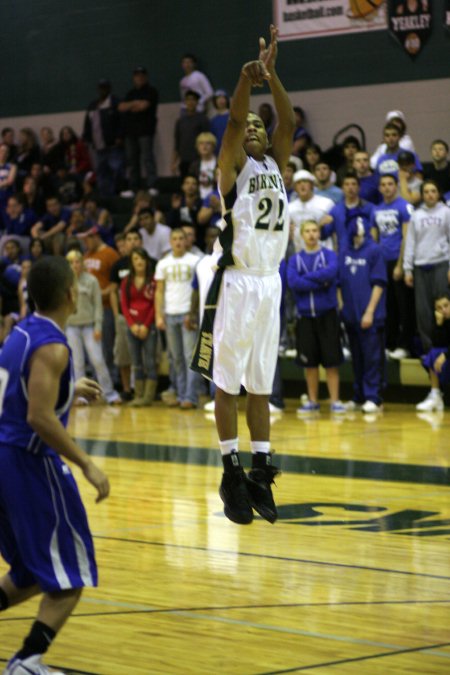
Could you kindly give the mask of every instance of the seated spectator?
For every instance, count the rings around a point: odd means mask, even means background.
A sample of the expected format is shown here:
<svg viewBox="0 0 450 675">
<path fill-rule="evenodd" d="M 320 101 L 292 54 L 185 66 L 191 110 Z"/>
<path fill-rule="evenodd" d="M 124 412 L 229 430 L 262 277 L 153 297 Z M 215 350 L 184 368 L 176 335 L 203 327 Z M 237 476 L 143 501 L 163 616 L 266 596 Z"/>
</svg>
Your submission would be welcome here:
<svg viewBox="0 0 450 675">
<path fill-rule="evenodd" d="M 197 63 L 197 57 L 190 53 L 187 53 L 182 57 L 181 64 L 182 69 L 185 74 L 180 81 L 180 96 L 182 103 L 181 109 L 183 113 L 186 112 L 186 93 L 193 90 L 198 96 L 196 104 L 196 108 L 197 112 L 202 113 L 207 111 L 208 103 L 213 94 L 213 89 L 206 75 L 202 72 L 198 70 Z"/>
<path fill-rule="evenodd" d="M 182 194 L 176 194 L 172 195 L 171 208 L 167 216 L 167 225 L 172 228 L 180 227 L 184 223 L 191 223 L 196 226 L 197 222 L 198 214 L 202 205 L 199 193 L 198 181 L 196 177 L 188 175 L 184 179 L 181 188 Z"/>
<path fill-rule="evenodd" d="M 292 229 L 293 227 L 292 237 L 295 249 L 298 252 L 303 246 L 303 242 L 301 234 L 301 223 L 312 220 L 319 222 L 331 211 L 334 205 L 333 200 L 320 196 L 314 194 L 314 186 L 316 182 L 315 176 L 306 170 L 300 170 L 294 174 L 293 180 L 298 199 L 289 203 L 289 215 Z M 331 242 L 328 242 L 328 247 L 331 247 Z"/>
<path fill-rule="evenodd" d="M 149 207 L 141 209 L 138 218 L 139 232 L 142 239 L 142 246 L 146 251 L 150 258 L 156 261 L 160 260 L 171 249 L 170 242 L 170 237 L 171 231 L 169 227 L 156 221 L 154 210 Z M 128 230 L 129 233 L 134 230 Z"/>
<path fill-rule="evenodd" d="M 314 193 L 319 196 L 325 197 L 332 200 L 336 204 L 343 200 L 343 190 L 335 185 L 335 181 L 336 177 L 329 164 L 321 158 L 316 165 L 314 171 L 314 175 L 316 179 L 316 185 L 314 189 Z"/>
<path fill-rule="evenodd" d="M 204 200 L 211 193 L 214 188 L 215 171 L 217 164 L 217 159 L 214 153 L 216 142 L 215 136 L 210 132 L 203 132 L 197 137 L 195 145 L 198 154 L 198 158 L 192 162 L 189 168 L 189 175 L 194 175 L 198 180 L 201 200 Z"/>
<path fill-rule="evenodd" d="M 18 314 L 19 310 L 18 290 L 18 286 L 21 274 L 21 265 L 23 258 L 21 247 L 19 242 L 14 239 L 9 239 L 5 243 L 1 252 L 0 265 L 0 291 L 1 313 L 3 317 L 12 314 Z"/>
<path fill-rule="evenodd" d="M 86 375 L 84 351 L 87 353 L 89 360 L 92 365 L 101 388 L 104 399 L 110 404 L 117 404 L 121 402 L 120 395 L 115 391 L 103 356 L 101 343 L 102 337 L 103 307 L 99 283 L 93 275 L 87 273 L 84 267 L 82 254 L 76 251 L 72 251 L 66 256 L 78 281 L 77 285 L 78 291 L 76 312 L 69 317 L 66 330 L 68 342 L 72 351 L 75 375 L 76 380 Z M 78 403 L 88 404 L 84 400 Z"/>
<path fill-rule="evenodd" d="M 446 294 L 450 280 L 449 264 L 450 250 L 450 209 L 440 201 L 440 194 L 437 185 L 432 181 L 425 181 L 422 185 L 422 194 L 423 204 L 412 213 L 406 237 L 403 266 L 405 283 L 409 286 L 414 288 L 417 323 L 419 333 L 424 351 L 428 352 L 432 348 L 431 336 L 433 324 L 433 308 L 435 298 Z"/>
<path fill-rule="evenodd" d="M 28 252 L 30 240 L 31 229 L 37 220 L 36 214 L 32 210 L 25 208 L 23 198 L 19 195 L 12 195 L 9 199 L 3 217 L 3 223 L 5 230 L 3 237 L 0 240 L 0 250 L 6 239 L 12 237 L 19 241 L 21 247 L 24 253 Z"/>
<path fill-rule="evenodd" d="M 386 347 L 390 358 L 398 359 L 408 358 L 410 352 L 414 333 L 414 313 L 411 309 L 411 290 L 403 283 L 403 257 L 406 234 L 408 229 L 411 216 L 414 210 L 411 204 L 398 195 L 398 182 L 395 177 L 387 174 L 380 178 L 379 188 L 383 198 L 382 202 L 373 209 L 371 217 L 371 226 L 377 230 L 375 236 L 379 242 L 387 268 L 386 307 L 387 311 L 386 330 Z"/>
<path fill-rule="evenodd" d="M 359 194 L 362 200 L 375 204 L 379 204 L 382 198 L 378 189 L 379 177 L 371 171 L 370 167 L 369 154 L 365 151 L 356 151 L 354 157 L 353 168 L 359 180 L 360 189 Z"/>
<path fill-rule="evenodd" d="M 216 187 L 203 201 L 202 205 L 198 213 L 197 221 L 200 226 L 217 225 L 221 219 L 222 209 L 220 194 Z"/>
<path fill-rule="evenodd" d="M 32 165 L 36 163 L 40 163 L 40 150 L 36 135 L 31 128 L 22 128 L 19 133 L 19 144 L 17 158 L 16 160 L 18 176 L 20 185 L 22 184 L 24 177 L 30 173 Z"/>
<path fill-rule="evenodd" d="M 82 197 L 82 181 L 80 175 L 69 171 L 65 163 L 60 163 L 56 168 L 55 172 L 48 177 L 48 180 L 52 194 L 58 195 L 61 202 L 64 206 L 74 206 L 78 205 Z"/>
<path fill-rule="evenodd" d="M 9 148 L 4 142 L 0 146 L 0 214 L 5 208 L 9 197 L 14 193 L 17 174 L 17 169 L 16 165 L 8 161 L 9 153 Z"/>
<path fill-rule="evenodd" d="M 199 134 L 203 132 L 209 131 L 209 120 L 203 112 L 197 112 L 197 107 L 200 97 L 198 93 L 192 90 L 188 90 L 185 94 L 185 113 L 176 121 L 174 133 L 174 148 L 172 164 L 172 171 L 174 175 L 178 173 L 184 178 L 188 173 L 191 163 L 198 158 L 196 147 L 196 140 Z"/>
<path fill-rule="evenodd" d="M 432 166 L 426 169 L 423 176 L 427 179 L 434 180 L 437 184 L 442 195 L 450 191 L 450 164 L 448 161 L 449 146 L 445 141 L 438 139 L 432 142 L 431 149 Z"/>
<path fill-rule="evenodd" d="M 275 128 L 276 124 L 276 116 L 273 108 L 270 103 L 261 103 L 258 110 L 258 114 L 264 124 L 269 141 L 271 140 L 272 134 Z"/>
<path fill-rule="evenodd" d="M 18 147 L 15 143 L 15 134 L 14 130 L 10 127 L 6 127 L 2 129 L 1 136 L 1 143 L 7 145 L 9 150 L 9 160 L 11 163 L 15 163 L 17 158 L 18 151 Z"/>
<path fill-rule="evenodd" d="M 33 263 L 45 256 L 45 251 L 43 243 L 40 238 L 31 238 L 29 248 L 29 257 L 32 262 Z"/>
<path fill-rule="evenodd" d="M 296 124 L 294 132 L 292 154 L 298 157 L 301 156 L 307 146 L 312 144 L 312 138 L 304 126 L 305 120 L 305 114 L 303 109 L 298 106 L 294 106 L 294 109 Z"/>
<path fill-rule="evenodd" d="M 342 318 L 345 325 L 350 347 L 354 377 L 353 406 L 362 405 L 362 411 L 366 413 L 376 413 L 382 409 L 382 389 L 384 385 L 384 327 L 386 315 L 385 300 L 386 273 L 385 264 L 380 247 L 367 237 L 361 221 L 353 220 L 348 231 L 348 242 L 345 256 L 339 257 L 339 282 L 342 300 Z"/>
<path fill-rule="evenodd" d="M 44 198 L 44 201 L 48 197 L 53 195 L 51 184 L 51 179 L 53 174 L 47 173 L 39 162 L 36 162 L 32 164 L 31 170 L 29 176 L 34 179 L 37 187 L 38 194 Z M 44 211 L 45 209 L 45 202 L 44 204 Z"/>
<path fill-rule="evenodd" d="M 65 126 L 60 130 L 58 148 L 61 158 L 70 174 L 76 174 L 81 180 L 87 172 L 92 169 L 91 161 L 89 155 L 88 149 L 85 143 L 81 140 L 70 126 Z"/>
<path fill-rule="evenodd" d="M 153 263 L 144 249 L 136 248 L 130 252 L 130 273 L 121 281 L 120 294 L 121 308 L 128 326 L 127 335 L 135 381 L 135 398 L 129 405 L 135 407 L 150 406 L 155 398 L 157 386 L 157 370 L 156 359 L 157 333 L 155 323 L 155 306 L 154 297 L 155 293 L 154 270 Z"/>
<path fill-rule="evenodd" d="M 214 116 L 210 120 L 210 129 L 216 139 L 215 155 L 218 156 L 220 149 L 224 132 L 228 122 L 229 116 L 229 98 L 227 92 L 224 90 L 217 90 L 214 94 L 212 101 L 216 112 Z"/>
<path fill-rule="evenodd" d="M 46 212 L 42 218 L 32 226 L 31 233 L 33 238 L 39 237 L 44 243 L 47 252 L 56 255 L 63 255 L 66 234 L 66 230 L 70 221 L 71 215 L 71 211 L 67 207 L 63 207 L 60 200 L 57 196 L 46 198 Z"/>
<path fill-rule="evenodd" d="M 406 126 L 405 117 L 402 111 L 394 110 L 387 113 L 385 123 L 389 123 L 395 125 L 399 132 L 399 145 L 401 149 L 408 150 L 412 152 L 415 152 L 414 144 L 410 136 L 406 132 Z M 379 157 L 387 152 L 387 147 L 386 142 L 382 142 L 378 147 L 371 157 L 370 160 L 370 165 L 373 170 L 375 170 L 378 162 Z"/>
<path fill-rule="evenodd" d="M 380 155 L 379 155 L 376 166 L 376 171 L 378 175 L 389 174 L 394 175 L 398 177 L 398 156 L 401 151 L 400 144 L 400 133 L 398 127 L 390 121 L 384 128 L 384 139 L 386 146 L 386 152 Z M 414 152 L 415 164 L 415 172 L 420 173 L 424 170 L 417 155 Z"/>
<path fill-rule="evenodd" d="M 321 239 L 325 240 L 330 237 L 335 236 L 337 240 L 337 249 L 340 255 L 345 252 L 349 240 L 348 233 L 352 224 L 359 221 L 364 227 L 366 238 L 370 238 L 372 204 L 362 201 L 359 196 L 359 180 L 354 171 L 347 173 L 343 180 L 342 186 L 344 197 L 343 201 L 333 206 L 329 214 L 322 219 Z"/>
<path fill-rule="evenodd" d="M 297 170 L 299 170 L 294 162 L 290 160 L 288 161 L 284 170 L 282 174 L 283 181 L 286 191 L 288 202 L 291 202 L 299 198 L 296 191 L 293 178 Z"/>
<path fill-rule="evenodd" d="M 172 252 L 159 261 L 156 267 L 155 278 L 157 283 L 156 298 L 156 324 L 159 330 L 165 330 L 168 347 L 172 360 L 175 373 L 177 398 L 168 400 L 168 405 L 178 405 L 183 409 L 188 410 L 197 407 L 199 375 L 189 368 L 197 340 L 198 331 L 190 328 L 188 322 L 192 289 L 191 285 L 195 268 L 199 260 L 197 256 L 186 252 L 186 238 L 182 229 L 176 227 L 171 234 L 171 244 Z"/>
<path fill-rule="evenodd" d="M 448 356 L 450 345 L 450 297 L 447 291 L 444 295 L 436 297 L 434 304 L 434 324 L 431 336 L 431 342 L 432 346 L 426 355 L 422 357 L 422 364 L 429 373 L 431 385 L 431 390 L 425 399 L 421 403 L 417 404 L 416 409 L 420 412 L 426 412 L 441 411 L 445 408 L 441 389 L 450 383 L 450 360 Z"/>
<path fill-rule="evenodd" d="M 337 286 L 338 266 L 337 255 L 332 251 L 320 246 L 320 226 L 314 221 L 304 221 L 301 226 L 301 232 L 305 248 L 289 259 L 287 270 L 287 283 L 293 294 L 297 309 L 296 333 L 297 339 L 297 356 L 299 365 L 305 369 L 308 394 L 308 400 L 297 411 L 301 413 L 310 413 L 319 410 L 318 396 L 319 388 L 319 364 L 325 368 L 328 388 L 331 401 L 331 413 L 346 413 L 346 409 L 339 399 L 339 366 L 343 359 L 340 341 L 340 328 L 337 307 Z"/>
<path fill-rule="evenodd" d="M 27 282 L 29 273 L 33 262 L 29 259 L 23 259 L 21 265 L 21 273 L 18 286 L 19 310 L 19 321 L 25 318 L 30 314 L 35 311 L 35 304 L 28 292 Z"/>
<path fill-rule="evenodd" d="M 22 188 L 22 193 L 21 193 L 25 203 L 25 208 L 31 209 L 39 218 L 42 217 L 45 211 L 45 200 L 44 193 L 41 187 L 39 187 L 35 179 L 31 175 L 25 177 Z"/>
<path fill-rule="evenodd" d="M 43 126 L 40 131 L 40 139 L 41 161 L 45 173 L 53 173 L 61 163 L 62 159 L 60 148 L 52 130 L 49 126 Z"/>
<path fill-rule="evenodd" d="M 307 145 L 301 158 L 303 162 L 304 169 L 310 172 L 310 173 L 314 173 L 314 169 L 316 165 L 321 158 L 322 154 L 322 151 L 319 145 L 312 143 Z"/>
<path fill-rule="evenodd" d="M 361 146 L 359 140 L 354 136 L 349 135 L 344 139 L 341 150 L 342 156 L 342 160 L 340 165 L 337 170 L 336 177 L 336 182 L 338 186 L 341 186 L 345 175 L 354 168 L 354 160 L 356 153 L 361 150 Z"/>
<path fill-rule="evenodd" d="M 96 225 L 100 228 L 100 234 L 104 242 L 110 246 L 114 247 L 114 236 L 113 221 L 110 212 L 105 208 L 100 206 L 97 198 L 93 195 L 84 198 L 81 210 L 84 220 L 84 226 L 86 230 L 91 228 Z"/>
<path fill-rule="evenodd" d="M 415 159 L 414 154 L 409 151 L 402 150 L 398 155 L 397 159 L 398 167 L 398 179 L 400 196 L 414 206 L 417 206 L 421 201 L 421 186 L 423 182 L 422 178 L 415 172 Z"/>
</svg>

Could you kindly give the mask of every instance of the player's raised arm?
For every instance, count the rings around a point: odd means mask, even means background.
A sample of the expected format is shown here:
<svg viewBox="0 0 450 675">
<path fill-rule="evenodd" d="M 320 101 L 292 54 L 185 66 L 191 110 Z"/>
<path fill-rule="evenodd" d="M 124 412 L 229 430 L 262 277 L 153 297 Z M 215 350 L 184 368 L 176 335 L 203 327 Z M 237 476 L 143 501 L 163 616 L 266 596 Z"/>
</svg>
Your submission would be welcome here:
<svg viewBox="0 0 450 675">
<path fill-rule="evenodd" d="M 271 91 L 277 115 L 277 123 L 272 136 L 272 144 L 271 153 L 278 165 L 281 171 L 283 171 L 292 152 L 293 139 L 293 135 L 295 127 L 295 116 L 290 99 L 276 72 L 275 67 L 277 55 L 277 45 L 278 29 L 273 25 L 270 26 L 271 38 L 270 44 L 267 48 L 264 38 L 260 38 L 260 51 L 259 58 L 264 64 L 269 76 L 268 81 Z"/>
</svg>

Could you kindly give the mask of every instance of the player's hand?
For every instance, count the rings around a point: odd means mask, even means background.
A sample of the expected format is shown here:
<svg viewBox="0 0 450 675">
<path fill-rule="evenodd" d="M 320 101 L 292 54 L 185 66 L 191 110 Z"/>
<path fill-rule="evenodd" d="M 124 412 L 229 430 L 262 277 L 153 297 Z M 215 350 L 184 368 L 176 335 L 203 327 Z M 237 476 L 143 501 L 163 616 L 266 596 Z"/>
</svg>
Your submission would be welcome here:
<svg viewBox="0 0 450 675">
<path fill-rule="evenodd" d="M 278 30 L 272 23 L 270 26 L 271 41 L 268 47 L 266 47 L 266 40 L 262 37 L 259 38 L 259 60 L 263 62 L 268 72 L 273 72 L 275 68 L 275 64 L 277 56 L 277 46 Z"/>
<path fill-rule="evenodd" d="M 262 87 L 265 80 L 270 80 L 270 75 L 263 61 L 257 60 L 259 61 L 252 61 L 245 64 L 242 68 L 242 73 L 250 82 L 252 87 Z"/>
<path fill-rule="evenodd" d="M 98 494 L 97 493 L 96 503 L 98 503 L 104 499 L 107 498 L 110 492 L 110 485 L 107 476 L 90 460 L 85 468 L 84 467 L 83 473 L 85 477 L 96 489 Z"/>
<path fill-rule="evenodd" d="M 81 377 L 75 384 L 75 397 L 82 397 L 90 401 L 98 400 L 102 394 L 102 390 L 99 384 L 95 381 L 85 377 Z"/>
</svg>

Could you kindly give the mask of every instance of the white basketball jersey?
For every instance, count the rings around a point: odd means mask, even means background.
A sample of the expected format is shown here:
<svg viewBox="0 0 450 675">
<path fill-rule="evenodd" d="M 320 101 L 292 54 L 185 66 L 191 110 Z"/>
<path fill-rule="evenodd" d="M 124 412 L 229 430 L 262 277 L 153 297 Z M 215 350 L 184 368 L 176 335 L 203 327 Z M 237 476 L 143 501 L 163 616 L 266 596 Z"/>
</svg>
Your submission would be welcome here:
<svg viewBox="0 0 450 675">
<path fill-rule="evenodd" d="M 288 200 L 280 171 L 273 158 L 266 156 L 260 162 L 249 156 L 237 179 L 231 192 L 222 199 L 224 217 L 226 225 L 219 239 L 224 252 L 221 264 L 259 274 L 278 273 L 279 265 L 285 254 L 289 236 Z"/>
</svg>

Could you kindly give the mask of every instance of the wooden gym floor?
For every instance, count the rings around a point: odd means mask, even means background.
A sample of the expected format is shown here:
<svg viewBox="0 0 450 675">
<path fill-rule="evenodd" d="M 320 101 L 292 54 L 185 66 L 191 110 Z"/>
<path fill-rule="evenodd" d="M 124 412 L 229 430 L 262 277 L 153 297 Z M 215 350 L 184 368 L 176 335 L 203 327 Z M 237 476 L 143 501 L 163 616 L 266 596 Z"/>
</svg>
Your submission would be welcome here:
<svg viewBox="0 0 450 675">
<path fill-rule="evenodd" d="M 273 526 L 257 518 L 251 526 L 236 526 L 224 518 L 217 489 L 222 474 L 213 419 L 200 410 L 188 412 L 167 409 L 161 404 L 138 410 L 110 407 L 77 408 L 71 416 L 71 431 L 110 475 L 113 491 L 108 501 L 95 506 L 92 488 L 79 478 L 95 538 L 101 577 L 99 589 L 87 589 L 76 611 L 47 655 L 46 662 L 67 672 L 103 675 L 266 675 L 278 673 L 357 674 L 450 673 L 450 573 L 449 412 L 417 415 L 413 406 L 388 405 L 381 416 L 371 417 L 356 413 L 334 420 L 325 408 L 320 416 L 303 420 L 296 417 L 294 400 L 283 415 L 272 417 L 272 439 L 282 473 L 275 491 L 281 517 Z M 0 665 L 18 648 L 36 610 L 37 599 L 0 615 Z M 244 463 L 249 466 L 248 439 L 243 414 L 239 415 Z"/>
</svg>

